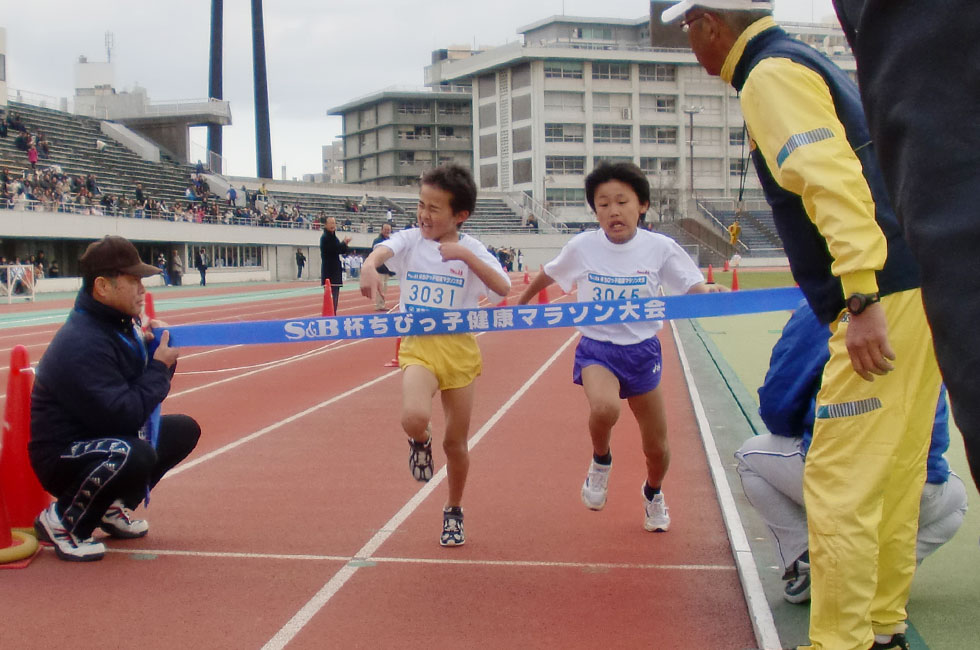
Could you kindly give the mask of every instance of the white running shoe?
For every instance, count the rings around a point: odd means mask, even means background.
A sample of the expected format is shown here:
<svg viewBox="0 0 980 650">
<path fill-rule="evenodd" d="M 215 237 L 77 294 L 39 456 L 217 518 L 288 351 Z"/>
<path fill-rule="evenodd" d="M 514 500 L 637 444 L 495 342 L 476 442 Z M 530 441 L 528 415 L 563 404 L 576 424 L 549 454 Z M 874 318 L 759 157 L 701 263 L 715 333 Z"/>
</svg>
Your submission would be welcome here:
<svg viewBox="0 0 980 650">
<path fill-rule="evenodd" d="M 644 526 L 645 530 L 653 532 L 667 532 L 670 524 L 670 519 L 667 506 L 662 492 L 654 496 L 653 500 L 647 500 L 644 493 L 645 509 L 645 519 Z"/>
<path fill-rule="evenodd" d="M 148 532 L 148 521 L 132 518 L 132 511 L 125 507 L 121 500 L 115 500 L 104 514 L 99 527 L 113 538 L 130 539 L 144 537 Z"/>
<path fill-rule="evenodd" d="M 51 543 L 58 557 L 66 561 L 85 562 L 101 560 L 105 554 L 105 545 L 90 538 L 83 540 L 77 537 L 67 530 L 63 524 L 57 512 L 56 503 L 52 503 L 49 507 L 42 511 L 35 520 L 34 526 L 39 540 Z"/>
<path fill-rule="evenodd" d="M 582 486 L 581 495 L 582 501 L 587 508 L 594 510 L 601 510 L 604 506 L 606 502 L 609 475 L 611 471 L 611 465 L 605 465 L 597 463 L 593 459 L 590 464 L 587 476 Z"/>
</svg>

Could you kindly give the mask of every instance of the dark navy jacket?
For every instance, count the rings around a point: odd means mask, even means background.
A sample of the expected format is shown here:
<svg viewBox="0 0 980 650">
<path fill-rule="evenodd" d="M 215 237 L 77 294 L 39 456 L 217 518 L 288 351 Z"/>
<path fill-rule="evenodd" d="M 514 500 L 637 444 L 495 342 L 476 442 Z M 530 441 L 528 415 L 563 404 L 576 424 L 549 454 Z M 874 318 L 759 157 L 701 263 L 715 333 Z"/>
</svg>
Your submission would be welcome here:
<svg viewBox="0 0 980 650">
<path fill-rule="evenodd" d="M 733 74 L 731 85 L 740 92 L 752 70 L 760 61 L 773 57 L 788 59 L 818 73 L 827 85 L 839 119 L 845 130 L 848 142 L 859 160 L 876 208 L 875 218 L 887 241 L 887 259 L 883 269 L 876 272 L 879 294 L 884 295 L 920 287 L 918 267 L 904 238 L 888 198 L 885 186 L 871 142 L 857 87 L 844 72 L 819 52 L 791 37 L 779 27 L 772 27 L 758 34 L 748 42 Z M 772 176 L 766 161 L 759 149 L 753 148 L 752 157 L 767 199 L 772 208 L 775 224 L 788 257 L 794 277 L 820 321 L 826 323 L 833 322 L 844 308 L 843 288 L 839 279 L 831 273 L 832 258 L 825 239 L 807 215 L 801 197 L 781 187 Z"/>
<path fill-rule="evenodd" d="M 134 319 L 95 300 L 83 290 L 79 292 L 74 308 L 40 360 L 32 393 L 30 453 L 32 460 L 56 454 L 75 441 L 111 437 L 136 437 L 155 407 L 163 401 L 169 392 L 173 371 L 160 361 L 152 359 L 148 350 L 137 337 Z"/>
</svg>

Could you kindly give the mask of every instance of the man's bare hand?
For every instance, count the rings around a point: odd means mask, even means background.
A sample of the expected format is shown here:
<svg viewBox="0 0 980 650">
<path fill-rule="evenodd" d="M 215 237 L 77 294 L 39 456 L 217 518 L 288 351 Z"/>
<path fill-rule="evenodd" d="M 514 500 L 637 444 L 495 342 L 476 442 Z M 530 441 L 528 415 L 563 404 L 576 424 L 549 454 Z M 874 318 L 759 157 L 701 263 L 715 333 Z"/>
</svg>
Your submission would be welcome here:
<svg viewBox="0 0 980 650">
<path fill-rule="evenodd" d="M 159 345 L 154 353 L 153 358 L 160 361 L 170 368 L 175 364 L 179 356 L 179 348 L 173 348 L 169 346 L 170 335 L 168 330 L 164 330 L 161 336 Z"/>
<path fill-rule="evenodd" d="M 865 381 L 874 381 L 874 375 L 884 375 L 895 368 L 891 363 L 896 357 L 889 343 L 887 332 L 887 322 L 884 310 L 878 302 L 867 307 L 863 313 L 856 315 L 850 313 L 845 342 L 854 369 Z"/>
</svg>

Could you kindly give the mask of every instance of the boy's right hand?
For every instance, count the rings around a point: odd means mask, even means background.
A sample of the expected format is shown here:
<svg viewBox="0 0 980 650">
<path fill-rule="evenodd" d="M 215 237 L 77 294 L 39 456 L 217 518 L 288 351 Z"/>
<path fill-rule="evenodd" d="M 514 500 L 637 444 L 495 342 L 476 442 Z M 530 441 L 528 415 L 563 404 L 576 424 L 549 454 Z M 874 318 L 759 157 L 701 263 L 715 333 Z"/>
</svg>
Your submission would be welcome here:
<svg viewBox="0 0 980 650">
<path fill-rule="evenodd" d="M 381 291 L 381 280 L 380 275 L 375 267 L 365 264 L 362 267 L 359 283 L 361 293 L 364 297 L 371 298 L 375 297 L 374 291 Z"/>
</svg>

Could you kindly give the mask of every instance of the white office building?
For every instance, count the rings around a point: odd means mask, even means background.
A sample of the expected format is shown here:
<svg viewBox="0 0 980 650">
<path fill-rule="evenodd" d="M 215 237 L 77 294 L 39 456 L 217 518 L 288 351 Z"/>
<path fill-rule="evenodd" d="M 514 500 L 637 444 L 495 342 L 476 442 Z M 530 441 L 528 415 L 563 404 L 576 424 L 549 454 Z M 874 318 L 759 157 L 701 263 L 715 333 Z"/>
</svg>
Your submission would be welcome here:
<svg viewBox="0 0 980 650">
<path fill-rule="evenodd" d="M 473 168 L 481 189 L 526 192 L 565 221 L 588 219 L 583 186 L 584 177 L 601 159 L 631 160 L 647 172 L 652 188 L 651 217 L 673 218 L 693 193 L 699 199 L 735 198 L 743 181 L 745 198 L 761 199 L 762 192 L 753 169 L 744 174 L 749 148 L 743 136 L 743 122 L 735 90 L 717 78 L 708 76 L 697 62 L 679 28 L 659 25 L 660 2 L 651 6 L 656 18 L 618 19 L 553 16 L 517 29 L 524 41 L 493 48 L 462 59 L 437 61 L 426 69 L 426 84 L 464 84 L 473 86 Z M 853 72 L 855 66 L 838 25 L 782 25 L 788 31 L 828 54 L 844 69 Z"/>
</svg>

